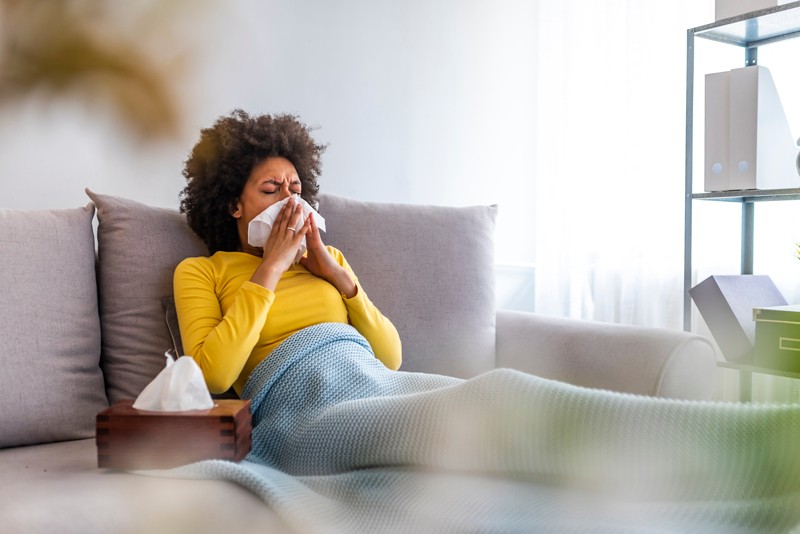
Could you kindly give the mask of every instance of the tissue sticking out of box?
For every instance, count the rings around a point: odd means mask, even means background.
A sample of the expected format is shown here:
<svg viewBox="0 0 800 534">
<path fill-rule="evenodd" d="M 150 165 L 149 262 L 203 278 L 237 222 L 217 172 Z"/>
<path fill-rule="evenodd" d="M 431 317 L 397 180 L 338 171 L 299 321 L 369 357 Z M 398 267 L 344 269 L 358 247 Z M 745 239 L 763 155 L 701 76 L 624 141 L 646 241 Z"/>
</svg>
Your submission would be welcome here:
<svg viewBox="0 0 800 534">
<path fill-rule="evenodd" d="M 137 398 L 133 405 L 135 409 L 152 411 L 175 412 L 195 410 L 205 410 L 213 408 L 214 404 L 204 378 L 202 371 L 194 360 L 190 357 L 180 357 L 174 362 L 169 354 L 165 354 L 167 360 L 166 367 L 143 390 Z"/>
<path fill-rule="evenodd" d="M 263 247 L 269 236 L 274 222 L 284 205 L 288 202 L 289 198 L 283 200 L 272 205 L 251 220 L 248 226 L 248 244 L 255 247 Z M 322 231 L 326 231 L 325 220 L 314 208 L 299 196 L 296 194 L 292 196 L 301 207 L 302 211 L 302 216 L 296 228 L 298 230 L 301 228 L 306 218 L 313 212 L 315 222 L 318 228 Z M 298 262 L 305 252 L 306 248 L 306 241 L 304 236 L 294 262 Z"/>
</svg>

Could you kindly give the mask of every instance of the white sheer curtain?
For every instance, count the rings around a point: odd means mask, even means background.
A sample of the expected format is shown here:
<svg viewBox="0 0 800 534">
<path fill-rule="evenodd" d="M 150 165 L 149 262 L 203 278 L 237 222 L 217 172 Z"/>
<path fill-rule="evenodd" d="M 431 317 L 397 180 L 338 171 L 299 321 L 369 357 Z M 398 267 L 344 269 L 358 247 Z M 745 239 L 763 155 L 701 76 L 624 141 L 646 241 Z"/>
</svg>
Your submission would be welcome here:
<svg viewBox="0 0 800 534">
<path fill-rule="evenodd" d="M 540 0 L 537 22 L 538 46 L 538 133 L 535 217 L 536 239 L 536 312 L 614 322 L 681 328 L 682 308 L 686 29 L 713 21 L 714 0 L 680 0 L 672 2 L 641 0 Z"/>
</svg>

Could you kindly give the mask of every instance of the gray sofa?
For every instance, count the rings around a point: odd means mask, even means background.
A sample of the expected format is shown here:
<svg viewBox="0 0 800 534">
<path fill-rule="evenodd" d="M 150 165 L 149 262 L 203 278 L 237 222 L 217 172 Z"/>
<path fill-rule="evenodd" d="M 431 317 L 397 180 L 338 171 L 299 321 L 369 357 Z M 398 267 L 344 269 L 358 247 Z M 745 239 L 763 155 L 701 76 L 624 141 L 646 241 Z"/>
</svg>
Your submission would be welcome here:
<svg viewBox="0 0 800 534">
<path fill-rule="evenodd" d="M 277 532 L 289 529 L 276 513 L 246 490 L 223 481 L 163 479 L 96 469 L 95 414 L 117 400 L 132 398 L 164 367 L 164 351 L 180 342 L 168 316 L 173 267 L 184 257 L 206 253 L 177 210 L 155 208 L 129 200 L 87 191 L 92 201 L 84 208 L 40 211 L 0 210 L 0 325 L 0 377 L 2 381 L 0 427 L 0 532 Z M 395 323 L 403 342 L 404 370 L 470 377 L 497 367 L 507 367 L 582 386 L 652 396 L 710 400 L 714 390 L 715 351 L 707 339 L 679 331 L 577 321 L 495 309 L 493 246 L 495 206 L 461 208 L 368 203 L 322 194 L 319 211 L 327 219 L 326 243 L 341 248 L 373 302 Z"/>
</svg>

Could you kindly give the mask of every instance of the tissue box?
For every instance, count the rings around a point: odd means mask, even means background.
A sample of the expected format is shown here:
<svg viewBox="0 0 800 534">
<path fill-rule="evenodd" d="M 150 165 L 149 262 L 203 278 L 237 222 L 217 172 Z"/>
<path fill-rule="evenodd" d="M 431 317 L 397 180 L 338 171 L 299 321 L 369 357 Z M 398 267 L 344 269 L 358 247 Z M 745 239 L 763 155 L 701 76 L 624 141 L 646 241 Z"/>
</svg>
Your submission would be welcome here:
<svg viewBox="0 0 800 534">
<path fill-rule="evenodd" d="M 765 368 L 795 372 L 800 372 L 800 306 L 796 305 L 756 308 L 753 313 L 756 324 L 754 365 Z"/>
<path fill-rule="evenodd" d="M 164 412 L 137 410 L 132 407 L 134 399 L 120 401 L 96 415 L 96 440 L 98 456 L 98 467 L 124 469 L 159 469 L 175 467 L 206 459 L 222 459 L 240 461 L 249 452 L 251 444 L 251 417 L 249 400 L 216 400 L 213 408 L 206 410 L 196 410 L 181 412 Z"/>
</svg>

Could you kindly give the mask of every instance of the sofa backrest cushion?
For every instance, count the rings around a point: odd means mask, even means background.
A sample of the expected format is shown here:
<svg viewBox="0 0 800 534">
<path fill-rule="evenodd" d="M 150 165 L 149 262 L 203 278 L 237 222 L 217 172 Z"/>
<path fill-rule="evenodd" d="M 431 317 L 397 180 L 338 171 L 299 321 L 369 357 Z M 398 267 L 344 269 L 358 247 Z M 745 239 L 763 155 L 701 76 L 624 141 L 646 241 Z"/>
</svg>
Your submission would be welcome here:
<svg viewBox="0 0 800 534">
<path fill-rule="evenodd" d="M 175 209 L 157 208 L 127 199 L 86 191 L 97 207 L 98 277 L 100 316 L 102 327 L 102 367 L 105 375 L 108 398 L 112 403 L 122 399 L 135 398 L 141 391 L 165 366 L 164 353 L 174 345 L 166 323 L 162 299 L 173 294 L 173 271 L 184 257 L 206 255 L 207 249 L 186 224 L 185 217 Z"/>
<path fill-rule="evenodd" d="M 94 208 L 90 206 L 84 208 L 56 210 L 0 210 L 0 323 L 2 330 L 0 343 L 0 447 L 15 446 L 92 437 L 94 433 L 96 413 L 108 406 L 100 366 L 100 329 L 95 272 L 95 244 L 92 226 Z"/>
<path fill-rule="evenodd" d="M 323 240 L 343 251 L 369 297 L 396 326 L 403 342 L 403 370 L 429 372 L 467 377 L 492 369 L 495 361 L 494 230 L 496 206 L 480 206 L 460 208 L 360 202 L 329 195 L 320 195 L 320 212 L 326 219 L 328 231 Z M 164 352 L 175 345 L 164 316 L 169 313 L 174 268 L 184 257 L 208 254 L 205 245 L 193 234 L 177 209 L 154 208 L 134 201 L 87 191 L 98 208 L 98 275 L 101 325 L 103 330 L 103 363 L 109 400 L 113 402 L 125 398 L 133 398 L 164 368 Z"/>
<path fill-rule="evenodd" d="M 340 249 L 358 277 L 363 288 L 373 302 L 393 323 L 398 330 L 403 346 L 403 363 L 400 370 L 444 374 L 467 378 L 495 368 L 495 327 L 496 307 L 494 279 L 494 237 L 496 206 L 451 207 L 365 202 L 323 194 L 319 198 L 319 212 L 326 220 L 327 233 L 323 237 L 325 242 Z"/>
</svg>

